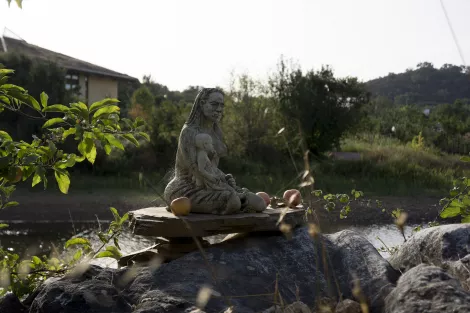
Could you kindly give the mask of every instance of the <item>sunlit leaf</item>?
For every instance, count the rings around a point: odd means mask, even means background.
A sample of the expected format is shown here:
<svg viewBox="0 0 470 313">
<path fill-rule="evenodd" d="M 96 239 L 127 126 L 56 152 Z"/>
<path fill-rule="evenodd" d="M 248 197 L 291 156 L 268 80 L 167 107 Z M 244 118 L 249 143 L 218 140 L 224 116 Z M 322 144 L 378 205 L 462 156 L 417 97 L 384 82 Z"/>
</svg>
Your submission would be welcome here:
<svg viewBox="0 0 470 313">
<path fill-rule="evenodd" d="M 102 251 L 98 253 L 95 257 L 96 258 L 102 258 L 107 257 L 114 258 L 114 254 L 112 252 L 108 251 Z"/>
<path fill-rule="evenodd" d="M 73 238 L 69 240 L 68 240 L 65 245 L 65 248 L 67 248 L 74 245 L 86 245 L 91 246 L 91 244 L 88 239 L 82 238 Z"/>
<path fill-rule="evenodd" d="M 461 210 L 461 207 L 457 206 L 449 206 L 443 210 L 440 214 L 441 217 L 443 218 L 447 218 L 454 217 L 459 215 Z"/>
<path fill-rule="evenodd" d="M 122 144 L 114 135 L 110 134 L 106 134 L 104 135 L 106 139 L 109 143 L 111 145 L 119 149 L 124 151 L 125 150 L 123 145 Z"/>
<path fill-rule="evenodd" d="M 109 99 L 104 99 L 100 101 L 94 103 L 90 105 L 89 109 L 90 113 L 94 112 L 94 111 L 99 109 L 105 106 L 111 105 L 119 102 L 120 101 L 116 99 L 112 99 L 108 98 Z"/>
<path fill-rule="evenodd" d="M 96 158 L 97 152 L 95 144 L 92 138 L 87 137 L 82 140 L 78 146 L 78 150 L 84 155 L 89 162 L 93 164 Z"/>
<path fill-rule="evenodd" d="M 7 228 L 9 225 L 8 224 L 0 223 L 0 229 Z"/>
<path fill-rule="evenodd" d="M 42 263 L 42 262 L 39 257 L 35 256 L 32 257 L 32 262 L 37 265 L 41 265 Z"/>
<path fill-rule="evenodd" d="M 69 135 L 75 134 L 76 132 L 76 128 L 70 128 L 66 130 L 65 130 L 62 137 L 64 141 Z"/>
<path fill-rule="evenodd" d="M 32 186 L 33 187 L 42 181 L 42 179 L 40 175 L 36 172 L 34 176 L 33 175 Z"/>
<path fill-rule="evenodd" d="M 59 123 L 63 123 L 65 121 L 61 118 L 53 118 L 51 119 L 47 121 L 46 121 L 42 127 L 43 128 L 51 127 L 52 126 Z"/>
<path fill-rule="evenodd" d="M 105 114 L 110 114 L 115 113 L 120 111 L 120 109 L 118 106 L 112 105 L 111 106 L 107 106 L 102 108 L 98 110 L 94 113 L 93 118 L 95 119 Z"/>
<path fill-rule="evenodd" d="M 282 134 L 280 133 L 284 132 L 285 128 L 284 127 L 282 128 L 278 131 L 277 135 Z"/>
<path fill-rule="evenodd" d="M 111 206 L 110 210 L 112 213 L 114 217 L 115 221 L 120 221 L 121 218 L 116 208 L 112 207 Z"/>
<path fill-rule="evenodd" d="M 470 156 L 462 156 L 460 159 L 461 161 L 466 162 L 470 162 Z"/>
<path fill-rule="evenodd" d="M 77 250 L 73 257 L 74 261 L 78 261 L 82 256 L 82 250 L 80 249 L 78 250 Z"/>
<path fill-rule="evenodd" d="M 54 174 L 60 190 L 63 193 L 67 195 L 70 184 L 70 180 L 69 176 L 62 172 L 60 172 L 56 169 Z"/>
<path fill-rule="evenodd" d="M 466 215 L 468 216 L 464 216 L 461 221 L 461 223 L 470 223 L 470 215 Z"/>
<path fill-rule="evenodd" d="M 18 202 L 14 201 L 9 201 L 11 202 L 7 202 L 3 207 L 4 208 L 12 207 L 14 206 L 18 206 L 19 204 Z"/>
<path fill-rule="evenodd" d="M 4 131 L 0 131 L 0 138 L 1 138 L 3 142 L 8 141 L 12 141 L 12 139 L 10 135 L 6 132 Z"/>
<path fill-rule="evenodd" d="M 48 98 L 49 98 L 47 94 L 44 92 L 43 91 L 40 95 L 40 99 L 42 107 L 45 108 L 47 107 Z"/>
<path fill-rule="evenodd" d="M 43 112 L 54 112 L 65 113 L 69 111 L 70 110 L 67 106 L 59 104 L 53 104 L 55 105 L 48 106 L 43 109 Z"/>
</svg>

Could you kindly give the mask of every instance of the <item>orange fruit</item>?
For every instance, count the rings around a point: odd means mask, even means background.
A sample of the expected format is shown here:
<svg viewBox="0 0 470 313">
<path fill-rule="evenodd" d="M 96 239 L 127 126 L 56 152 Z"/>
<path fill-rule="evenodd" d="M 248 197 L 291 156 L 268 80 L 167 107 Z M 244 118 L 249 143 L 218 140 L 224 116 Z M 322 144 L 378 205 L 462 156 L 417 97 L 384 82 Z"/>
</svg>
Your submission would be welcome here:
<svg viewBox="0 0 470 313">
<path fill-rule="evenodd" d="M 289 189 L 291 190 L 286 190 L 283 195 L 283 198 L 286 203 L 289 207 L 294 207 L 300 204 L 301 202 L 301 195 L 299 190 L 295 189 Z"/>
<path fill-rule="evenodd" d="M 175 216 L 184 216 L 189 214 L 191 209 L 191 204 L 189 198 L 185 197 L 181 197 L 173 200 L 170 205 L 170 208 L 172 212 Z"/>
</svg>

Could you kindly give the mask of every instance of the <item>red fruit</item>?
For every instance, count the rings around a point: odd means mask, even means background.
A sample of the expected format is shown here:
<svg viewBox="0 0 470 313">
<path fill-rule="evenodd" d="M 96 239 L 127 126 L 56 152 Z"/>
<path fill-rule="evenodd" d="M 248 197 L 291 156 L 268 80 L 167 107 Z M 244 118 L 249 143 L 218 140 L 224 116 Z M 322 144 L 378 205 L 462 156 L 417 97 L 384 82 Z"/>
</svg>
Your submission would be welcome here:
<svg viewBox="0 0 470 313">
<path fill-rule="evenodd" d="M 301 195 L 299 190 L 295 189 L 289 189 L 291 190 L 286 190 L 283 195 L 283 198 L 286 204 L 290 207 L 294 207 L 300 204 L 301 202 Z"/>
<path fill-rule="evenodd" d="M 268 194 L 265 192 L 257 192 L 256 195 L 260 196 L 265 202 L 268 207 L 270 203 L 270 198 Z"/>
</svg>

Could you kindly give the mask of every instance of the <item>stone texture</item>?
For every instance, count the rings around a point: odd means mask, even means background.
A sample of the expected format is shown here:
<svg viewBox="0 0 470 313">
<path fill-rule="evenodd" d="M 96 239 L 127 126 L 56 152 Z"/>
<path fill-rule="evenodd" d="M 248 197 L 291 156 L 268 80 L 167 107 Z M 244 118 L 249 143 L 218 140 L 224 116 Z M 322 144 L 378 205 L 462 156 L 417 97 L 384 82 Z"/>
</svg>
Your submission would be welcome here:
<svg viewBox="0 0 470 313">
<path fill-rule="evenodd" d="M 394 288 L 394 283 L 399 279 L 399 272 L 393 269 L 387 261 L 383 259 L 374 247 L 363 237 L 350 230 L 346 230 L 327 236 L 336 248 L 330 256 L 331 261 L 336 268 L 344 268 L 345 270 L 336 272 L 336 277 L 345 298 L 353 298 L 352 290 L 354 286 L 354 280 L 358 278 L 360 287 L 362 292 L 367 298 L 372 311 L 380 312 L 384 305 L 384 299 L 389 292 Z"/>
<path fill-rule="evenodd" d="M 470 294 L 464 291 L 458 281 L 450 276 L 440 268 L 423 264 L 413 268 L 400 277 L 396 288 L 386 297 L 385 304 L 385 313 L 431 313 L 454 312 L 463 313 L 470 312 Z"/>
<path fill-rule="evenodd" d="M 27 308 L 21 303 L 17 296 L 11 293 L 5 295 L 1 300 L 0 298 L 0 312 L 5 313 L 25 313 L 27 312 Z"/>
<path fill-rule="evenodd" d="M 231 215 L 195 214 L 191 214 L 182 218 L 176 216 L 169 212 L 163 207 L 152 207 L 129 212 L 132 230 L 134 234 L 147 236 L 176 237 L 191 237 L 191 235 L 198 237 L 204 237 L 219 234 L 224 234 L 263 231 L 270 231 L 279 230 L 276 224 L 283 209 L 268 209 L 260 213 L 247 213 Z M 305 210 L 300 206 L 295 209 L 289 209 L 283 221 L 293 227 L 301 225 L 305 223 Z M 191 232 L 187 227 L 184 220 L 191 226 Z"/>
<path fill-rule="evenodd" d="M 349 299 L 345 299 L 339 303 L 338 304 L 335 309 L 334 313 L 362 313 L 361 307 L 359 303 L 355 301 Z"/>
<path fill-rule="evenodd" d="M 395 268 L 405 272 L 421 263 L 429 264 L 441 267 L 457 279 L 459 279 L 466 290 L 470 290 L 470 224 L 451 224 L 424 229 L 414 234 L 407 242 L 403 244 L 395 254 L 390 257 L 389 261 Z"/>
<path fill-rule="evenodd" d="M 251 236 L 232 239 L 228 241 L 213 245 L 205 250 L 209 265 L 199 251 L 193 252 L 169 263 L 162 264 L 158 267 L 136 267 L 120 270 L 90 268 L 81 276 L 64 278 L 41 289 L 33 302 L 32 312 L 78 312 L 73 309 L 78 308 L 82 313 L 91 312 L 188 312 L 194 310 L 198 292 L 204 285 L 215 291 L 203 310 L 208 313 L 225 311 L 230 304 L 237 313 L 260 312 L 272 306 L 273 296 L 277 279 L 278 290 L 286 305 L 301 300 L 307 307 L 314 308 L 318 301 L 327 298 L 338 301 L 340 293 L 345 298 L 352 298 L 352 279 L 357 275 L 366 297 L 371 303 L 371 313 L 382 312 L 380 297 L 385 297 L 389 287 L 395 283 L 396 273 L 366 239 L 350 231 L 345 231 L 332 235 L 319 236 L 313 239 L 308 235 L 308 230 L 304 227 L 294 230 L 291 241 L 280 235 Z M 102 290 L 107 291 L 103 301 L 93 301 L 102 296 Z M 239 297 L 247 295 L 260 295 L 255 297 Z M 114 304 L 109 306 L 111 297 Z"/>
<path fill-rule="evenodd" d="M 102 269 L 96 266 L 90 266 L 85 271 L 75 275 L 70 275 L 58 280 L 43 285 L 38 294 L 32 302 L 29 313 L 41 313 L 45 312 L 50 313 L 83 313 L 87 312 L 94 313 L 120 312 L 125 313 L 132 311 L 131 306 L 118 290 L 118 284 L 122 272 L 109 269 Z"/>
<path fill-rule="evenodd" d="M 312 313 L 312 312 L 308 306 L 304 303 L 300 301 L 298 301 L 286 306 L 284 309 L 278 306 L 276 307 L 274 306 L 262 312 L 265 313 Z"/>
</svg>

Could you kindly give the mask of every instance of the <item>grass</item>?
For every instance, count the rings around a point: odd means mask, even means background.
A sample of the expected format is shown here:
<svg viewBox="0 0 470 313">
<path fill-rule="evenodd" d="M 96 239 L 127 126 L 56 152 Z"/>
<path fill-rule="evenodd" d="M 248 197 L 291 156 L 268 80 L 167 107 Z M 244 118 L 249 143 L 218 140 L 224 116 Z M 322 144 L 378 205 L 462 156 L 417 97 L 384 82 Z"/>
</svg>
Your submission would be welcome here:
<svg viewBox="0 0 470 313">
<path fill-rule="evenodd" d="M 452 185 L 453 179 L 470 174 L 470 169 L 468 165 L 460 161 L 459 156 L 444 154 L 431 148 L 415 149 L 409 145 L 404 145 L 393 139 L 381 137 L 367 138 L 348 138 L 342 143 L 341 152 L 355 152 L 361 155 L 360 160 L 331 159 L 315 164 L 315 172 L 318 183 L 317 187 L 326 189 L 327 191 L 344 192 L 353 188 L 359 189 L 370 194 L 381 195 L 410 196 L 415 195 L 444 195 Z"/>
</svg>

